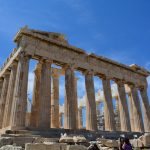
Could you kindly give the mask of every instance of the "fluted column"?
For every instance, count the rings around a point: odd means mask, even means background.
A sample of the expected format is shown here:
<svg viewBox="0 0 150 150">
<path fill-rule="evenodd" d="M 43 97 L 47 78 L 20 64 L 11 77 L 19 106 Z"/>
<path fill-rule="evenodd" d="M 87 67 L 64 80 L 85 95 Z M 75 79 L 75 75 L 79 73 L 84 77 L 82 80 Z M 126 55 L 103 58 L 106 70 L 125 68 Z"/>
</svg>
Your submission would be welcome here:
<svg viewBox="0 0 150 150">
<path fill-rule="evenodd" d="M 100 112 L 101 114 L 100 109 L 100 101 L 96 101 L 96 107 L 97 119 L 97 127 L 99 131 L 100 129 Z"/>
<path fill-rule="evenodd" d="M 134 117 L 134 108 L 135 106 L 133 104 L 133 100 L 130 92 L 128 95 L 129 100 L 129 104 L 130 112 L 129 110 L 130 114 L 130 118 L 131 130 L 132 131 L 134 132 L 135 131 L 135 127 L 133 126 L 135 126 L 134 119 L 135 115 Z"/>
<path fill-rule="evenodd" d="M 77 84 L 78 78 L 75 77 L 74 80 L 74 84 L 75 88 L 74 86 L 75 94 L 75 102 L 76 116 L 76 126 L 78 129 L 78 97 L 77 88 Z"/>
<path fill-rule="evenodd" d="M 57 73 L 53 73 L 52 76 L 52 89 L 51 104 L 51 128 L 59 128 L 59 75 Z"/>
<path fill-rule="evenodd" d="M 13 62 L 13 64 L 11 66 L 11 72 L 8 86 L 8 90 L 6 98 L 5 111 L 4 111 L 3 126 L 2 124 L 3 128 L 9 126 L 10 124 L 10 119 L 12 106 L 13 96 L 15 83 L 16 77 L 17 66 L 17 62 Z"/>
<path fill-rule="evenodd" d="M 144 126 L 145 132 L 150 132 L 150 106 L 148 98 L 147 89 L 147 87 L 142 87 L 144 88 L 140 88 L 140 92 L 142 100 L 142 108 L 144 116 Z"/>
<path fill-rule="evenodd" d="M 112 96 L 110 84 L 110 80 L 108 79 L 102 79 L 103 88 L 104 94 L 104 114 L 105 126 L 105 130 L 108 131 L 115 131 L 115 126 L 114 113 L 113 109 Z"/>
<path fill-rule="evenodd" d="M 120 126 L 121 123 L 120 121 L 120 117 L 119 113 L 120 115 L 119 106 L 119 100 L 118 96 L 114 99 L 116 99 L 116 105 L 115 109 L 116 119 L 116 131 L 121 131 L 121 126 L 120 128 L 121 124 Z"/>
<path fill-rule="evenodd" d="M 25 125 L 26 112 L 27 108 L 27 92 L 28 80 L 29 62 L 29 56 L 25 56 L 24 52 L 20 53 L 19 58 L 17 69 L 16 78 L 14 89 L 13 99 L 11 115 L 10 124 L 12 129 L 24 129 Z"/>
<path fill-rule="evenodd" d="M 59 113 L 59 128 L 63 128 L 63 113 Z"/>
<path fill-rule="evenodd" d="M 142 119 L 142 115 L 141 111 L 139 98 L 137 88 L 134 86 L 130 86 L 132 99 L 133 101 L 133 108 L 134 106 L 133 110 L 134 120 L 134 124 L 135 126 L 134 127 L 136 132 L 144 132 L 144 127 Z"/>
<path fill-rule="evenodd" d="M 82 111 L 82 107 L 81 105 L 78 109 L 78 128 L 81 129 L 83 128 L 83 118 Z"/>
<path fill-rule="evenodd" d="M 0 97 L 1 95 L 3 84 L 3 80 L 4 82 L 3 78 L 0 78 Z"/>
<path fill-rule="evenodd" d="M 77 114 L 76 110 L 77 98 L 76 100 L 75 86 L 74 71 L 73 67 L 67 66 L 65 69 L 65 92 L 66 92 L 65 96 L 64 115 L 64 128 L 67 129 L 75 129 L 77 128 L 76 119 Z"/>
<path fill-rule="evenodd" d="M 35 70 L 34 71 L 35 76 L 34 77 L 34 84 L 33 91 L 32 104 L 31 113 L 30 122 L 30 126 L 33 127 L 38 127 L 39 115 L 39 98 L 41 82 L 41 63 L 38 63 L 36 66 Z"/>
<path fill-rule="evenodd" d="M 97 119 L 96 108 L 95 93 L 94 84 L 93 77 L 93 73 L 91 72 L 86 72 L 85 75 L 85 79 L 86 95 L 87 95 L 86 100 L 86 129 L 89 130 L 93 131 L 97 130 Z"/>
<path fill-rule="evenodd" d="M 4 81 L 1 94 L 0 101 L 0 128 L 2 128 L 4 113 L 6 101 L 6 98 L 8 90 L 9 79 L 10 77 L 10 72 L 9 71 L 5 73 L 4 77 Z"/>
<path fill-rule="evenodd" d="M 118 93 L 119 101 L 119 105 L 120 119 L 121 127 L 121 131 L 127 131 L 127 132 L 131 131 L 131 129 L 129 115 L 128 107 L 127 102 L 125 88 L 124 83 L 120 82 L 117 82 Z"/>
<path fill-rule="evenodd" d="M 50 116 L 51 112 L 51 65 L 52 61 L 47 60 L 43 60 L 42 62 L 41 60 L 41 84 L 40 88 L 39 103 L 39 125 L 38 125 L 40 129 L 49 129 L 51 124 L 51 114 Z"/>
</svg>

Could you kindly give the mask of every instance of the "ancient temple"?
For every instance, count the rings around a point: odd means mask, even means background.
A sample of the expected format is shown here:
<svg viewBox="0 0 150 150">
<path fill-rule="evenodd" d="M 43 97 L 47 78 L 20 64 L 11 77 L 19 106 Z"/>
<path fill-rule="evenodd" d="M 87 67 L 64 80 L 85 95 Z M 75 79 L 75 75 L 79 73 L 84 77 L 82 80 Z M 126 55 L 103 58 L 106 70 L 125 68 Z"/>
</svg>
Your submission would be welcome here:
<svg viewBox="0 0 150 150">
<path fill-rule="evenodd" d="M 103 95 L 104 109 L 103 118 L 105 126 L 104 131 L 116 131 L 118 130 L 115 124 L 115 114 L 112 99 L 113 98 L 111 89 L 110 80 L 115 82 L 117 89 L 117 94 L 115 95 L 117 102 L 116 112 L 119 114 L 120 128 L 121 131 L 130 132 L 150 132 L 150 107 L 147 92 L 148 85 L 147 82 L 147 77 L 149 76 L 150 72 L 143 68 L 136 65 L 129 66 L 121 64 L 112 60 L 93 54 L 88 54 L 83 50 L 70 45 L 63 35 L 58 33 L 40 31 L 29 29 L 25 27 L 18 32 L 14 40 L 17 46 L 12 52 L 0 70 L 0 126 L 1 130 L 19 130 L 26 129 L 27 103 L 27 91 L 28 79 L 29 63 L 30 59 L 34 59 L 38 61 L 37 65 L 34 72 L 35 74 L 31 114 L 29 115 L 30 119 L 30 123 L 29 124 L 31 128 L 39 130 L 47 130 L 51 128 L 61 128 L 61 121 L 62 113 L 60 113 L 59 100 L 59 76 L 63 74 L 65 77 L 65 91 L 64 114 L 64 129 L 78 130 L 82 128 L 83 121 L 82 116 L 82 107 L 78 107 L 77 86 L 77 80 L 74 73 L 76 70 L 82 72 L 85 78 L 86 96 L 85 100 L 86 114 L 86 130 L 94 131 L 98 131 L 97 117 L 98 111 L 96 102 L 93 77 L 96 76 L 102 81 L 103 89 Z M 52 63 L 62 67 L 60 70 L 52 68 Z M 141 108 L 139 97 L 139 92 L 142 100 L 142 106 Z M 129 106 L 127 103 L 127 94 L 129 98 Z M 53 86 L 51 87 L 51 82 Z"/>
</svg>

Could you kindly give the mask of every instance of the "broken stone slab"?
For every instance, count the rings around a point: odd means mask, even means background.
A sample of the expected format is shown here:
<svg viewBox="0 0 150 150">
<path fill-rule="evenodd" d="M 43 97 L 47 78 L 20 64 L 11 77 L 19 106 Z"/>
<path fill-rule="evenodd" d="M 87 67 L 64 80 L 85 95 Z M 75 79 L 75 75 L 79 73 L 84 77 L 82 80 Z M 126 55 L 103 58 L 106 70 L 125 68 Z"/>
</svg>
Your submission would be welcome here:
<svg viewBox="0 0 150 150">
<path fill-rule="evenodd" d="M 87 142 L 86 138 L 83 136 L 73 136 L 73 141 L 76 143 L 83 143 Z"/>
<path fill-rule="evenodd" d="M 105 146 L 111 148 L 119 147 L 119 145 L 118 141 L 114 140 L 106 139 L 102 138 L 98 138 L 100 139 L 97 139 L 98 144 L 102 145 L 100 146 Z"/>
<path fill-rule="evenodd" d="M 12 145 L 13 143 L 13 139 L 9 137 L 0 137 L 0 147 L 7 145 Z"/>
<path fill-rule="evenodd" d="M 5 145 L 6 146 L 2 146 L 0 149 L 1 150 L 24 150 L 22 147 L 10 145 Z"/>
<path fill-rule="evenodd" d="M 58 141 L 61 143 L 86 143 L 87 141 L 85 137 L 81 135 L 67 135 L 65 136 L 61 136 L 60 140 Z"/>
</svg>

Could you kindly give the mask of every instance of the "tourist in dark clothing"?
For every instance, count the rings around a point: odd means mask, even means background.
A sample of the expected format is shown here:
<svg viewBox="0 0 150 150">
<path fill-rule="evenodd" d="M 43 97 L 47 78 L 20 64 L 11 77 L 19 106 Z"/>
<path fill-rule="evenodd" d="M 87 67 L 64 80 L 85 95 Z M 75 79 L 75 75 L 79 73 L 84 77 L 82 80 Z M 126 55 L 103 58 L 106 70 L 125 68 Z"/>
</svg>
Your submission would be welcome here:
<svg viewBox="0 0 150 150">
<path fill-rule="evenodd" d="M 123 150 L 132 150 L 132 147 L 128 138 L 125 138 L 124 141 L 123 147 L 122 145 Z"/>
<path fill-rule="evenodd" d="M 120 137 L 119 140 L 119 150 L 123 150 L 122 145 L 123 147 L 124 142 L 124 138 Z"/>
</svg>

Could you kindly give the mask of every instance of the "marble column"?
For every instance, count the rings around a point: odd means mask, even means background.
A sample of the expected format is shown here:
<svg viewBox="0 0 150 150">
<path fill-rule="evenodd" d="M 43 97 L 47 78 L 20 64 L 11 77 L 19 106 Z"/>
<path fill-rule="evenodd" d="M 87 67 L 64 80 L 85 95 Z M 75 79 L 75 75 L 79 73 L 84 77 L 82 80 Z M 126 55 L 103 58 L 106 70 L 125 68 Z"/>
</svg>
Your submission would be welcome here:
<svg viewBox="0 0 150 150">
<path fill-rule="evenodd" d="M 95 93 L 94 84 L 93 77 L 93 73 L 91 72 L 86 72 L 85 75 L 85 80 L 86 94 L 87 98 L 86 96 L 86 128 L 87 130 L 96 131 L 97 129 L 97 119 L 96 108 Z"/>
<path fill-rule="evenodd" d="M 10 73 L 11 72 L 7 71 L 4 76 L 4 80 L 1 94 L 0 101 L 0 128 L 2 128 L 4 114 L 6 101 L 7 91 L 8 93 L 8 87 L 10 75 Z"/>
<path fill-rule="evenodd" d="M 65 96 L 64 115 L 64 128 L 67 129 L 77 129 L 76 118 L 77 114 L 76 110 L 76 106 L 77 102 L 75 90 L 74 68 L 69 66 L 68 65 L 65 69 L 65 94 L 66 92 Z"/>
<path fill-rule="evenodd" d="M 104 113 L 105 129 L 107 131 L 115 131 L 115 126 L 114 113 L 113 109 L 112 96 L 111 90 L 110 81 L 109 79 L 102 79 L 103 88 L 104 96 Z"/>
<path fill-rule="evenodd" d="M 52 61 L 48 60 L 42 60 L 41 63 L 41 81 L 39 100 L 39 122 L 38 127 L 41 129 L 49 129 L 51 124 L 51 65 Z"/>
<path fill-rule="evenodd" d="M 83 117 L 82 113 L 82 109 L 81 105 L 78 109 L 78 128 L 81 129 L 83 128 Z"/>
<path fill-rule="evenodd" d="M 133 104 L 133 100 L 130 92 L 128 95 L 129 100 L 129 104 L 130 112 L 129 110 L 130 114 L 130 118 L 131 130 L 133 133 L 135 131 L 135 127 L 133 126 L 135 126 L 134 119 L 134 112 L 133 114 L 134 110 L 133 112 L 135 106 Z"/>
<path fill-rule="evenodd" d="M 120 80 L 120 82 L 117 82 L 118 93 L 119 101 L 119 105 L 120 119 L 121 127 L 121 131 L 125 131 L 127 132 L 131 131 L 131 129 L 129 115 L 128 107 L 127 102 L 125 89 L 124 82 L 123 84 Z"/>
<path fill-rule="evenodd" d="M 10 126 L 10 119 L 12 106 L 13 96 L 15 83 L 16 77 L 17 66 L 17 62 L 13 62 L 13 64 L 11 66 L 11 70 L 10 77 L 9 81 L 7 94 L 6 99 L 5 109 L 4 113 L 3 124 L 2 126 L 4 127 L 2 128 Z"/>
<path fill-rule="evenodd" d="M 100 129 L 100 113 L 101 115 L 100 108 L 100 101 L 96 101 L 96 107 L 97 119 L 97 127 L 99 131 Z"/>
<path fill-rule="evenodd" d="M 144 118 L 144 126 L 145 132 L 150 132 L 150 106 L 148 98 L 147 89 L 147 87 L 142 87 L 144 88 L 140 88 L 140 92 L 142 100 L 142 107 Z"/>
<path fill-rule="evenodd" d="M 137 88 L 134 86 L 130 86 L 132 99 L 133 101 L 132 100 L 133 104 L 133 110 L 134 122 L 134 126 L 135 124 L 134 128 L 136 132 L 144 132 L 144 127 L 142 119 L 142 115 L 141 111 L 139 98 Z"/>
<path fill-rule="evenodd" d="M 52 89 L 51 104 L 51 128 L 59 128 L 59 75 L 57 73 L 53 73 L 52 76 Z"/>
<path fill-rule="evenodd" d="M 76 116 L 76 126 L 78 129 L 78 99 L 77 88 L 77 84 L 78 78 L 75 77 L 74 80 L 74 84 L 75 88 L 74 86 L 75 94 L 75 102 Z"/>
<path fill-rule="evenodd" d="M 0 78 L 0 97 L 1 95 L 3 84 L 3 80 L 4 82 L 3 78 Z"/>
<path fill-rule="evenodd" d="M 59 128 L 63 128 L 63 113 L 59 113 Z"/>
<path fill-rule="evenodd" d="M 12 106 L 11 117 L 10 122 L 11 128 L 12 130 L 19 129 L 24 129 L 25 127 L 26 112 L 27 108 L 27 92 L 28 80 L 29 62 L 29 56 L 27 56 L 22 52 L 21 54 L 20 52 L 18 63 L 17 69 L 16 78 L 14 89 L 13 99 Z"/>
<path fill-rule="evenodd" d="M 39 96 L 41 95 L 39 95 L 41 83 L 41 63 L 38 63 L 36 66 L 35 70 L 34 71 L 34 76 L 35 74 L 34 79 L 34 84 L 33 91 L 32 104 L 31 113 L 30 122 L 30 126 L 33 127 L 38 127 L 39 115 Z"/>
<path fill-rule="evenodd" d="M 116 101 L 115 111 L 116 119 L 116 131 L 121 131 L 121 125 L 120 121 L 120 117 L 119 113 L 120 115 L 119 106 L 119 97 L 117 97 L 119 96 L 115 97 Z"/>
</svg>

